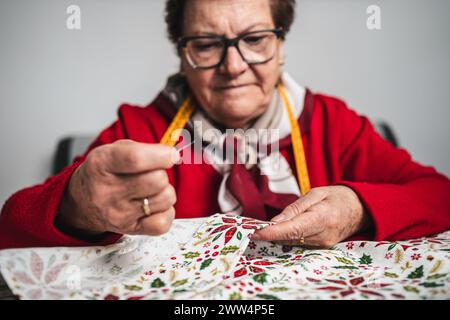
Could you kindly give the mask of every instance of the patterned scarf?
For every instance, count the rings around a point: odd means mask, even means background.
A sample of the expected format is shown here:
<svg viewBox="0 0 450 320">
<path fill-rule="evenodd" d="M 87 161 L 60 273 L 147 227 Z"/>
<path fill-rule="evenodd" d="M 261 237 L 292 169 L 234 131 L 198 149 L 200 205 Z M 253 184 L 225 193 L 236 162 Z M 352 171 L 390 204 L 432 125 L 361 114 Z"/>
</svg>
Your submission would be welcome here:
<svg viewBox="0 0 450 320">
<path fill-rule="evenodd" d="M 203 157 L 210 164 L 222 175 L 222 181 L 220 186 L 217 200 L 222 212 L 247 216 L 261 220 L 267 220 L 280 212 L 288 205 L 300 197 L 300 191 L 295 177 L 287 161 L 278 151 L 279 141 L 290 135 L 290 128 L 289 119 L 278 90 L 274 90 L 273 96 L 265 113 L 255 120 L 253 124 L 244 130 L 253 130 L 258 138 L 254 141 L 245 140 L 242 135 L 243 130 L 239 130 L 230 136 L 222 125 L 213 120 L 194 102 L 195 110 L 186 127 L 195 136 L 202 137 Z M 163 93 L 173 104 L 175 113 L 188 96 L 190 92 L 185 78 L 180 73 L 169 78 Z M 303 108 L 306 89 L 298 85 L 285 71 L 280 80 L 284 87 L 294 115 L 298 119 Z M 232 159 L 223 157 L 229 150 L 233 150 Z M 265 136 L 263 141 L 260 132 L 273 133 Z M 220 133 L 212 135 L 207 133 L 212 132 Z M 269 151 L 261 153 L 260 149 Z M 231 144 L 233 148 L 225 148 Z"/>
</svg>

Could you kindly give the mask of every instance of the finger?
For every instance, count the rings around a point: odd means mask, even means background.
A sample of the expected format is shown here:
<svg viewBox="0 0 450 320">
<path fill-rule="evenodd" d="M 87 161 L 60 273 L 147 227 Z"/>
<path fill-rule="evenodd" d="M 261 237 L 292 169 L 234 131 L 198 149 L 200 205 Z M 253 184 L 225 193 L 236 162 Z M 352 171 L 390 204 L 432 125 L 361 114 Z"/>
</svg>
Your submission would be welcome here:
<svg viewBox="0 0 450 320">
<path fill-rule="evenodd" d="M 151 144 L 132 142 L 119 142 L 111 145 L 102 156 L 106 158 L 104 162 L 108 172 L 118 174 L 126 174 L 139 173 L 159 169 L 168 169 L 178 162 L 180 157 L 178 152 L 175 148 L 160 144 Z"/>
<path fill-rule="evenodd" d="M 129 175 L 122 175 L 118 176 L 118 185 L 122 188 L 123 192 L 128 200 L 140 200 L 147 197 L 151 197 L 161 192 L 170 185 L 169 179 L 166 170 L 155 170 L 149 172 L 137 174 Z"/>
<path fill-rule="evenodd" d="M 298 240 L 296 241 L 274 241 L 283 245 L 294 246 L 299 246 L 310 249 L 327 249 L 331 248 L 336 245 L 339 241 L 337 241 L 331 237 L 330 236 L 330 235 L 324 232 L 321 232 L 314 235 L 308 236 L 308 237 L 304 239 L 304 243 L 300 244 Z"/>
<path fill-rule="evenodd" d="M 315 245 L 316 241 L 316 235 L 312 235 L 302 239 L 303 241 L 302 243 L 301 239 L 297 240 L 290 240 L 274 241 L 274 242 L 282 245 L 293 246 L 299 246 L 307 248 L 315 248 L 319 247 Z"/>
<path fill-rule="evenodd" d="M 175 217 L 175 209 L 172 207 L 167 210 L 163 212 L 156 213 L 144 218 L 140 219 L 139 224 L 137 230 L 137 234 L 146 235 L 160 235 L 166 233 L 170 228 Z"/>
<path fill-rule="evenodd" d="M 271 221 L 280 222 L 291 219 L 307 210 L 324 199 L 326 195 L 318 189 L 313 189 L 302 197 L 298 200 L 288 206 L 278 215 L 271 219 Z"/>
<path fill-rule="evenodd" d="M 151 215 L 169 210 L 171 207 L 175 205 L 177 199 L 175 189 L 170 185 L 169 185 L 159 193 L 151 197 L 147 197 L 150 214 Z M 142 208 L 143 204 L 143 199 L 137 200 L 132 200 L 139 208 L 141 212 L 140 216 L 145 215 Z"/>
<path fill-rule="evenodd" d="M 255 240 L 276 241 L 288 241 L 301 239 L 302 237 L 306 239 L 310 236 L 322 232 L 324 227 L 320 220 L 322 215 L 313 210 L 313 206 L 311 209 L 289 220 L 286 220 L 276 224 L 268 226 L 261 230 L 256 231 L 252 238 Z"/>
</svg>

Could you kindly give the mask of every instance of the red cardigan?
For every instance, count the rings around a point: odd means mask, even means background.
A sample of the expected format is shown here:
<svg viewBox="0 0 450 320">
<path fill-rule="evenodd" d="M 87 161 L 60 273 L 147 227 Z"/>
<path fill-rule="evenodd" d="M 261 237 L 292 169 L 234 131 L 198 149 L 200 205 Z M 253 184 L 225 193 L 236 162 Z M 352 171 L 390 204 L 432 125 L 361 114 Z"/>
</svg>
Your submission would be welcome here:
<svg viewBox="0 0 450 320">
<path fill-rule="evenodd" d="M 392 146 L 377 134 L 367 118 L 359 116 L 338 99 L 308 92 L 305 98 L 305 105 L 299 120 L 312 187 L 340 184 L 350 187 L 356 192 L 374 220 L 374 229 L 364 237 L 370 240 L 397 240 L 425 236 L 450 229 L 450 180 L 430 167 L 426 167 L 414 162 L 406 151 Z M 122 235 L 108 234 L 100 241 L 93 243 L 67 235 L 55 227 L 54 222 L 59 203 L 73 172 L 85 159 L 86 154 L 60 173 L 41 184 L 19 191 L 6 201 L 0 217 L 0 248 L 43 246 L 78 246 L 111 244 L 118 240 Z M 177 218 L 205 217 L 220 211 L 216 198 L 222 177 L 208 164 L 182 164 L 168 170 L 169 180 L 176 189 L 178 201 L 175 206 Z M 161 95 L 146 108 L 124 105 L 119 108 L 118 120 L 102 132 L 86 153 L 98 146 L 126 138 L 140 142 L 157 143 L 167 128 L 173 115 L 165 97 Z M 295 171 L 291 144 L 280 150 Z"/>
</svg>

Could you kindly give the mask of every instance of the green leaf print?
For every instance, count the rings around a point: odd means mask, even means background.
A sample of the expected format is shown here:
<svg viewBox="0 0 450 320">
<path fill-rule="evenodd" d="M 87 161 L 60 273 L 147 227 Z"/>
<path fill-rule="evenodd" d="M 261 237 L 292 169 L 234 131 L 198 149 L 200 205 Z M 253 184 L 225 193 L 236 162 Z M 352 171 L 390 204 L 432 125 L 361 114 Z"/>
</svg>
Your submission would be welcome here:
<svg viewBox="0 0 450 320">
<path fill-rule="evenodd" d="M 202 270 L 208 267 L 212 263 L 213 259 L 210 258 L 205 260 L 201 263 L 200 270 Z"/>
<path fill-rule="evenodd" d="M 290 262 L 290 260 L 275 260 L 274 262 L 278 264 L 286 264 Z"/>
<path fill-rule="evenodd" d="M 447 273 L 443 274 L 437 274 L 431 275 L 427 277 L 427 280 L 434 280 L 446 277 L 449 274 Z"/>
<path fill-rule="evenodd" d="M 338 269 L 352 269 L 350 270 L 358 269 L 357 267 L 353 266 L 334 266 L 331 268 Z"/>
<path fill-rule="evenodd" d="M 160 288 L 165 286 L 165 283 L 159 278 L 155 279 L 151 284 L 151 287 L 154 288 Z"/>
<path fill-rule="evenodd" d="M 229 300 L 242 300 L 242 298 L 241 294 L 240 294 L 236 292 L 235 292 L 231 294 L 230 293 Z"/>
<path fill-rule="evenodd" d="M 178 289 L 173 291 L 174 293 L 178 293 L 187 292 L 187 290 L 185 289 Z"/>
<path fill-rule="evenodd" d="M 359 263 L 362 264 L 370 265 L 373 261 L 370 255 L 362 254 L 364 255 L 360 258 Z"/>
<path fill-rule="evenodd" d="M 240 247 L 234 246 L 226 246 L 221 250 L 220 254 L 223 255 L 227 255 L 227 254 L 236 252 L 239 248 Z"/>
<path fill-rule="evenodd" d="M 212 241 L 213 242 L 214 242 L 219 239 L 222 234 L 223 233 L 220 233 L 214 237 Z"/>
<path fill-rule="evenodd" d="M 392 278 L 398 278 L 398 275 L 395 273 L 385 272 L 384 275 L 385 277 Z"/>
<path fill-rule="evenodd" d="M 172 284 L 173 287 L 178 287 L 183 285 L 187 283 L 188 281 L 187 277 L 186 279 L 179 280 L 173 283 Z"/>
<path fill-rule="evenodd" d="M 410 279 L 415 279 L 423 277 L 424 273 L 423 272 L 423 266 L 421 266 L 417 268 L 406 277 Z"/>
<path fill-rule="evenodd" d="M 389 251 L 396 247 L 397 245 L 398 244 L 394 243 L 390 245 L 389 244 L 388 251 Z"/>
<path fill-rule="evenodd" d="M 240 240 L 242 239 L 242 234 L 239 230 L 237 234 L 237 239 Z"/>
<path fill-rule="evenodd" d="M 418 293 L 420 292 L 416 287 L 410 286 L 405 286 L 404 289 L 405 291 L 410 292 Z"/>
<path fill-rule="evenodd" d="M 182 255 L 187 259 L 192 259 L 196 258 L 200 256 L 200 253 L 198 252 L 189 252 L 185 254 Z"/>
<path fill-rule="evenodd" d="M 135 291 L 139 291 L 143 289 L 141 286 L 133 285 L 124 285 L 124 287 L 126 290 Z"/>
<path fill-rule="evenodd" d="M 258 294 L 255 296 L 262 299 L 271 300 L 280 300 L 277 296 L 268 294 Z"/>
<path fill-rule="evenodd" d="M 269 290 L 275 292 L 281 292 L 286 291 L 289 289 L 285 287 L 272 287 L 274 288 L 270 288 Z"/>
<path fill-rule="evenodd" d="M 268 277 L 267 273 L 262 273 L 255 275 L 253 278 L 253 280 L 261 284 L 263 284 L 267 282 L 267 275 Z"/>
<path fill-rule="evenodd" d="M 426 288 L 430 288 L 441 287 L 445 285 L 441 283 L 439 284 L 435 282 L 423 282 L 425 283 L 421 283 L 420 285 Z"/>
<path fill-rule="evenodd" d="M 352 264 L 354 263 L 350 260 L 344 257 L 336 257 L 336 260 L 342 263 L 347 264 Z"/>
</svg>

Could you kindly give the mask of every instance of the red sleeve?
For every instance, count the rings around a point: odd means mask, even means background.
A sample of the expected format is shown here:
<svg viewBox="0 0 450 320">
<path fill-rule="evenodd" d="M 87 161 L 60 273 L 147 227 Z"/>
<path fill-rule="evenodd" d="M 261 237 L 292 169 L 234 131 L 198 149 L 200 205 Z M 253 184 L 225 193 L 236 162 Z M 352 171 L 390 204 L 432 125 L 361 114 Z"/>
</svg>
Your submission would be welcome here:
<svg viewBox="0 0 450 320">
<path fill-rule="evenodd" d="M 377 133 L 367 118 L 357 115 L 354 111 L 350 110 L 341 101 L 333 101 L 333 110 L 327 111 L 334 114 L 328 118 L 334 121 L 329 124 L 332 129 L 333 134 L 338 133 L 339 164 L 342 174 L 342 180 L 336 183 L 350 187 L 357 193 L 373 220 L 374 224 L 373 237 L 375 241 L 387 240 L 391 241 L 421 237 L 445 231 L 450 229 L 450 182 L 448 178 L 437 172 L 434 168 L 421 165 L 413 161 L 407 151 L 394 147 Z"/>
<path fill-rule="evenodd" d="M 58 174 L 46 180 L 43 184 L 24 189 L 11 196 L 5 203 L 0 216 L 0 249 L 10 248 L 31 247 L 60 246 L 77 246 L 104 245 L 116 242 L 122 235 L 110 233 L 106 234 L 102 239 L 96 242 L 89 242 L 65 234 L 55 227 L 54 222 L 57 210 L 66 188 L 75 169 L 83 162 L 85 157 L 78 158 L 73 165 L 66 168 Z M 100 145 L 110 143 L 116 140 L 124 138 L 124 132 L 120 120 L 102 132 L 90 147 L 86 153 Z"/>
</svg>

